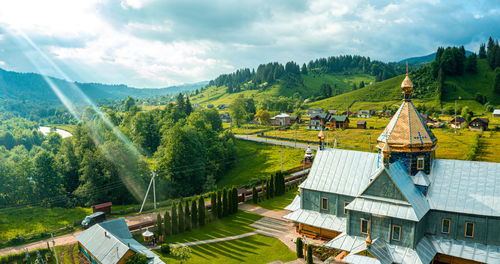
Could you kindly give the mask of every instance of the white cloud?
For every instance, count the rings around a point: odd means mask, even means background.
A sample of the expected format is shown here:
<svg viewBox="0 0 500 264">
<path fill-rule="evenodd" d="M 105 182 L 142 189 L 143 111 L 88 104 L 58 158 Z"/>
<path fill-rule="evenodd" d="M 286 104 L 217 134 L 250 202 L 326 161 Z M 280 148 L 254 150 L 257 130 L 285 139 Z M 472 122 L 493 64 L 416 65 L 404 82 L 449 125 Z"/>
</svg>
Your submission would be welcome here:
<svg viewBox="0 0 500 264">
<path fill-rule="evenodd" d="M 0 61 L 0 66 L 4 67 L 6 64 L 4 61 Z"/>
<path fill-rule="evenodd" d="M 120 4 L 123 9 L 128 9 L 129 7 L 135 9 L 140 9 L 144 4 L 148 2 L 148 0 L 122 0 Z"/>
</svg>

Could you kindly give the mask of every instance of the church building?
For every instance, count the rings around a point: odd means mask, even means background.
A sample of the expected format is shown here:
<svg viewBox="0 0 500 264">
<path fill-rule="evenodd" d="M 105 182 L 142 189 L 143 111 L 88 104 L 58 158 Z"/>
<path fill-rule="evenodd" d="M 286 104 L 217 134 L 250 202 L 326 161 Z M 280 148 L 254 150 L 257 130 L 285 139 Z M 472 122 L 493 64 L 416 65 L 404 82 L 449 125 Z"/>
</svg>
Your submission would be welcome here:
<svg viewBox="0 0 500 264">
<path fill-rule="evenodd" d="M 309 237 L 328 239 L 326 246 L 346 252 L 347 256 L 359 255 L 372 257 L 381 263 L 500 263 L 500 163 L 436 159 L 437 139 L 423 120 L 411 100 L 413 85 L 407 74 L 401 85 L 404 97 L 401 106 L 378 138 L 378 153 L 326 148 L 318 151 L 308 177 L 299 187 L 299 194 L 286 209 L 292 212 L 283 217 L 298 223 L 298 232 Z"/>
</svg>

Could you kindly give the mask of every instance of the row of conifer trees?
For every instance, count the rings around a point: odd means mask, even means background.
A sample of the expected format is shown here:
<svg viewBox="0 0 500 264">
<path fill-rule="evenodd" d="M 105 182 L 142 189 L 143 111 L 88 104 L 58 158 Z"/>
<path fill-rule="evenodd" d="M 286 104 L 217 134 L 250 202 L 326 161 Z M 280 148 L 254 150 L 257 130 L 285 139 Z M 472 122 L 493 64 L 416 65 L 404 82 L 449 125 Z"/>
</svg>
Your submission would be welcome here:
<svg viewBox="0 0 500 264">
<path fill-rule="evenodd" d="M 166 236 L 178 234 L 196 228 L 200 226 L 204 226 L 206 222 L 212 219 L 222 218 L 235 213 L 238 211 L 238 192 L 236 188 L 226 189 L 225 187 L 222 191 L 220 190 L 210 193 L 211 202 L 210 205 L 210 213 L 205 206 L 204 196 L 200 196 L 198 199 L 186 200 L 183 207 L 182 201 L 173 203 L 169 211 L 168 209 L 162 219 L 161 214 L 157 214 L 156 232 L 157 236 L 161 235 Z M 208 217 L 209 212 L 213 217 Z"/>
<path fill-rule="evenodd" d="M 262 189 L 262 198 L 270 199 L 276 196 L 280 196 L 284 194 L 286 190 L 285 186 L 285 182 L 284 175 L 282 172 L 278 172 L 274 174 L 273 174 L 265 181 L 262 184 L 261 191 Z M 256 187 L 253 187 L 252 192 L 252 199 L 254 203 L 258 203 L 259 197 Z"/>
</svg>

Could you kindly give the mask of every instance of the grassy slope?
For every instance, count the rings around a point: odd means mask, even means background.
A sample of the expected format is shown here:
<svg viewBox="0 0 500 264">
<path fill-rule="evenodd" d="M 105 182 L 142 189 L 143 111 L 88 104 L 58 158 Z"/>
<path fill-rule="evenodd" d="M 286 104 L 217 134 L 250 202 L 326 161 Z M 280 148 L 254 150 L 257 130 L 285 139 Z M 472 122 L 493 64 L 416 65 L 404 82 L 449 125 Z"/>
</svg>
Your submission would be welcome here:
<svg viewBox="0 0 500 264">
<path fill-rule="evenodd" d="M 201 93 L 191 98 L 191 102 L 205 106 L 209 104 L 212 104 L 216 106 L 220 104 L 229 104 L 237 97 L 241 95 L 248 97 L 252 97 L 258 101 L 267 97 L 277 97 L 281 96 L 290 97 L 297 92 L 304 97 L 309 97 L 314 94 L 319 92 L 321 85 L 325 83 L 330 84 L 333 89 L 334 84 L 337 84 L 337 89 L 344 91 L 349 91 L 354 83 L 358 86 L 361 81 L 368 83 L 374 81 L 374 77 L 366 74 L 342 75 L 344 74 L 310 74 L 308 75 L 302 75 L 305 87 L 297 85 L 296 89 L 287 89 L 283 87 L 281 83 L 276 84 L 261 90 L 245 90 L 238 93 L 228 94 L 225 92 L 227 88 L 225 86 L 219 87 L 212 86 Z"/>
<path fill-rule="evenodd" d="M 288 191 L 283 195 L 259 202 L 257 205 L 264 208 L 275 211 L 282 211 L 287 206 L 291 203 L 297 194 L 297 189 L 293 189 Z M 249 202 L 252 203 L 254 202 Z"/>
<path fill-rule="evenodd" d="M 61 208 L 51 208 L 51 209 L 39 207 L 24 207 L 26 208 L 4 209 L 0 210 L 0 241 L 10 239 L 15 237 L 19 234 L 26 235 L 48 231 L 63 227 L 67 225 L 72 225 L 74 221 L 82 220 L 84 217 L 92 212 L 92 208 L 75 208 L 71 209 Z"/>
<path fill-rule="evenodd" d="M 401 75 L 396 77 L 353 91 L 334 97 L 321 100 L 308 104 L 309 107 L 320 107 L 328 109 L 346 109 L 346 107 L 351 105 L 350 110 L 356 112 L 363 109 L 382 109 L 383 105 L 389 106 L 392 105 L 398 106 L 402 98 L 400 85 L 405 75 Z M 475 112 L 484 112 L 483 106 L 474 100 L 476 93 L 486 95 L 495 104 L 500 104 L 500 95 L 494 94 L 493 89 L 494 73 L 489 67 L 485 59 L 478 60 L 478 74 L 472 74 L 467 73 L 462 77 L 447 77 L 445 83 L 445 96 L 442 104 L 444 108 L 454 109 L 454 105 L 455 99 L 463 98 L 457 101 L 457 108 L 460 109 L 464 106 L 468 106 Z M 428 99 L 419 99 L 413 100 L 415 105 L 424 104 L 428 107 L 433 107 L 440 108 L 437 101 L 430 98 Z"/>
<path fill-rule="evenodd" d="M 225 176 L 217 183 L 217 187 L 232 186 L 241 186 L 247 184 L 251 181 L 265 178 L 270 176 L 270 174 L 280 170 L 281 151 L 279 146 L 268 145 L 264 144 L 240 140 L 236 140 L 237 162 L 234 168 L 227 172 Z M 288 169 L 299 166 L 304 152 L 303 150 L 284 147 L 283 150 L 284 169 Z"/>
<path fill-rule="evenodd" d="M 194 230 L 176 235 L 166 237 L 165 242 L 170 244 L 204 240 L 238 235 L 254 231 L 255 229 L 248 226 L 263 217 L 262 216 L 242 211 L 238 211 L 238 213 L 216 221 L 209 223 L 203 227 L 194 229 Z"/>
<path fill-rule="evenodd" d="M 222 263 L 227 264 L 252 263 L 268 263 L 279 260 L 286 262 L 296 259 L 295 254 L 285 245 L 281 241 L 277 239 L 260 235 L 255 235 L 244 238 L 225 242 L 213 243 L 190 247 L 192 250 L 192 257 L 184 263 L 191 263 L 196 264 L 200 263 L 207 264 L 213 263 L 218 264 Z M 170 255 L 163 255 L 158 251 L 156 252 L 165 263 L 180 263 L 177 259 Z"/>
</svg>

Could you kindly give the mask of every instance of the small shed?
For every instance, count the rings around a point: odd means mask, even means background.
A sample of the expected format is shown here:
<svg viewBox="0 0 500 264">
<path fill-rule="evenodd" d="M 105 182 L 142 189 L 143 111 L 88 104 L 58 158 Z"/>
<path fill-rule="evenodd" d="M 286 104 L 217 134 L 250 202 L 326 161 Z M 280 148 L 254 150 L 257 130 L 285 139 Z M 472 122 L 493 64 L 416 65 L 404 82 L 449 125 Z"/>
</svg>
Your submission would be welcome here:
<svg viewBox="0 0 500 264">
<path fill-rule="evenodd" d="M 500 109 L 496 109 L 493 111 L 493 115 L 491 116 L 496 117 L 500 117 Z"/>
<path fill-rule="evenodd" d="M 106 203 L 98 204 L 93 206 L 93 213 L 98 212 L 103 212 L 107 215 L 110 215 L 111 213 L 112 202 L 108 202 Z"/>
<path fill-rule="evenodd" d="M 357 128 L 360 129 L 366 129 L 367 122 L 364 120 L 360 120 L 358 121 L 357 122 Z"/>
<path fill-rule="evenodd" d="M 154 233 L 150 231 L 148 230 L 150 229 L 146 229 L 146 231 L 142 233 L 143 239 L 146 242 L 153 242 L 154 238 Z"/>
<path fill-rule="evenodd" d="M 462 127 L 466 120 L 463 118 L 459 116 L 456 117 L 449 121 L 449 124 L 451 128 L 455 128 L 459 129 L 462 128 Z"/>
<path fill-rule="evenodd" d="M 476 118 L 470 122 L 469 125 L 469 130 L 483 131 L 488 130 L 489 119 L 487 118 Z"/>
</svg>

